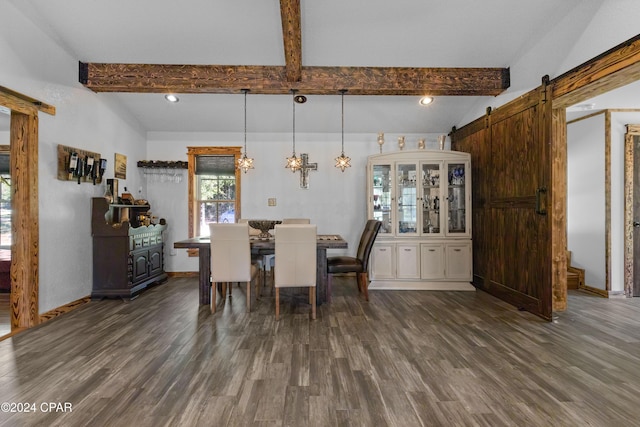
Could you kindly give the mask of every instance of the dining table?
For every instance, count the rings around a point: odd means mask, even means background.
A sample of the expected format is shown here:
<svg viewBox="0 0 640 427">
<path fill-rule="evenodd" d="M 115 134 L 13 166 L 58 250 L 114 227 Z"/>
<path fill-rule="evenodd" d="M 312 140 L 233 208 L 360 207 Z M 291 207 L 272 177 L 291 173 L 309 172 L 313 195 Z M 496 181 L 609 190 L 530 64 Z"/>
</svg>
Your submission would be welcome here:
<svg viewBox="0 0 640 427">
<path fill-rule="evenodd" d="M 319 305 L 328 301 L 330 297 L 328 294 L 327 249 L 344 249 L 348 248 L 348 243 L 342 236 L 335 234 L 317 234 L 317 271 L 316 294 L 316 303 Z M 174 242 L 174 248 L 198 249 L 199 255 L 199 301 L 201 305 L 206 305 L 210 304 L 210 285 L 211 261 L 210 240 L 209 236 L 200 236 Z M 250 238 L 250 246 L 252 250 L 258 251 L 262 254 L 275 253 L 275 237 L 267 238 L 252 236 Z"/>
</svg>

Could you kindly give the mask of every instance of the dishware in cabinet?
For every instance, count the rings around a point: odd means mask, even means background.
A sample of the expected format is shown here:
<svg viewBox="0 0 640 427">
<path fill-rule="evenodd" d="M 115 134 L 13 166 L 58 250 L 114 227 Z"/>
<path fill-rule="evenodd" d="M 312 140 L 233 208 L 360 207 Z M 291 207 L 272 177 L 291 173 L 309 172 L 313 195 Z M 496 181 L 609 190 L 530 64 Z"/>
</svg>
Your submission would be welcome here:
<svg viewBox="0 0 640 427">
<path fill-rule="evenodd" d="M 446 150 L 408 150 L 400 152 L 370 156 L 367 169 L 368 217 L 381 220 L 383 225 L 374 245 L 370 265 L 371 289 L 422 289 L 445 290 L 475 290 L 470 283 L 472 278 L 471 227 L 471 208 L 470 154 Z"/>
</svg>

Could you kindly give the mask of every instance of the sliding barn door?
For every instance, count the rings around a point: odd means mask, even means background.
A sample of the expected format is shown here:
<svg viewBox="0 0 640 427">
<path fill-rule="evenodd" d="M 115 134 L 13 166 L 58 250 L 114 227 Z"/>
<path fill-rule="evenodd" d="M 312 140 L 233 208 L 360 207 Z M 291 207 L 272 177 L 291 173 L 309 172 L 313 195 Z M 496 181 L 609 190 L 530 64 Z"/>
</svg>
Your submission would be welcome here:
<svg viewBox="0 0 640 427">
<path fill-rule="evenodd" d="M 552 314 L 551 249 L 551 234 L 546 206 L 549 198 L 549 183 L 550 171 L 548 133 L 550 117 L 546 112 L 541 88 L 492 112 L 487 112 L 487 116 L 453 133 L 453 149 L 472 153 L 473 205 L 474 285 L 518 307 L 532 312 L 546 319 L 550 319 Z"/>
</svg>

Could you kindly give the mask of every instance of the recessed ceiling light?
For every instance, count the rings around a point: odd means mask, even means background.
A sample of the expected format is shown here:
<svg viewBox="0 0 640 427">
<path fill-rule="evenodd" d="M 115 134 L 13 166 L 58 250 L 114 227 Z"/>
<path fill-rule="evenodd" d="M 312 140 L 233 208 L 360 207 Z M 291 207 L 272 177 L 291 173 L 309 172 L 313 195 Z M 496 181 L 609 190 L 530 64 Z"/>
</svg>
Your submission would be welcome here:
<svg viewBox="0 0 640 427">
<path fill-rule="evenodd" d="M 581 104 L 576 106 L 575 109 L 579 111 L 588 111 L 593 110 L 595 109 L 595 105 L 594 103 L 591 103 L 587 104 Z"/>
<path fill-rule="evenodd" d="M 180 100 L 179 99 L 176 95 L 172 94 L 167 94 L 166 96 L 165 94 L 165 99 L 170 102 L 172 103 L 176 103 Z"/>
<path fill-rule="evenodd" d="M 422 97 L 419 102 L 420 105 L 425 106 L 430 105 L 434 100 L 434 98 L 429 96 L 424 96 L 426 97 Z"/>
</svg>

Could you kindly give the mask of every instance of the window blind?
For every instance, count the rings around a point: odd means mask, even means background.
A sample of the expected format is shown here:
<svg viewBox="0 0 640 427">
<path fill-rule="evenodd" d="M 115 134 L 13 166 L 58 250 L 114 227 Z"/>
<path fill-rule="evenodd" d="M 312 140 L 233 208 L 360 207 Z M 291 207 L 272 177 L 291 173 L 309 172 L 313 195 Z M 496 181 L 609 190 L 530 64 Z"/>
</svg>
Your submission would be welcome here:
<svg viewBox="0 0 640 427">
<path fill-rule="evenodd" d="M 216 176 L 223 175 L 235 175 L 235 156 L 231 155 L 196 155 L 195 170 L 195 175 L 212 175 Z"/>
<path fill-rule="evenodd" d="M 6 154 L 2 153 L 4 154 L 0 154 L 0 174 L 10 174 L 10 157 L 8 153 Z"/>
</svg>

